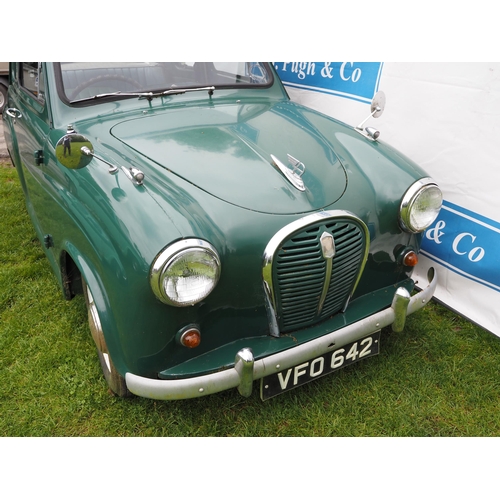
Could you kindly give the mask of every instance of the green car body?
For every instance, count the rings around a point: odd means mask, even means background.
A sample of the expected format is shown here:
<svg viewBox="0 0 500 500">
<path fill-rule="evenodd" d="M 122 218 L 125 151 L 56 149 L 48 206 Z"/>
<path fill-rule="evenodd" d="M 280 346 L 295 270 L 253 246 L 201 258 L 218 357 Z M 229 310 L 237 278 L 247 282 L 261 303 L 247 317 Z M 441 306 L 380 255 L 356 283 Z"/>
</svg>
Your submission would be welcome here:
<svg viewBox="0 0 500 500">
<path fill-rule="evenodd" d="M 156 95 L 166 87 L 141 87 L 136 95 L 101 95 L 87 100 L 85 83 L 70 96 L 69 75 L 85 75 L 85 70 L 49 63 L 11 63 L 10 85 L 4 121 L 8 149 L 21 180 L 31 218 L 66 299 L 86 290 L 91 326 L 101 328 L 104 342 L 94 336 L 101 359 L 104 352 L 120 388 L 107 378 L 114 392 L 163 399 L 195 397 L 234 387 L 249 396 L 253 381 L 305 363 L 394 322 L 401 329 L 405 315 L 421 307 L 432 295 L 435 277 L 428 288 L 410 299 L 414 285 L 405 255 L 419 250 L 423 229 L 405 229 L 403 214 L 411 190 L 436 186 L 422 169 L 390 147 L 345 124 L 290 101 L 272 66 L 261 63 L 257 70 L 267 75 L 246 85 L 203 82 L 210 87 L 189 85 L 190 92 Z M 163 264 L 173 257 L 169 249 L 183 249 L 202 248 L 210 262 L 189 263 L 185 272 L 188 279 L 212 280 L 213 289 L 196 303 L 176 304 L 163 301 Z M 289 306 L 280 266 L 294 251 L 301 256 L 290 270 L 295 294 Z M 342 226 L 357 236 L 355 254 L 342 257 Z M 302 255 L 302 241 L 310 232 L 314 237 L 316 256 Z M 72 153 L 79 152 L 73 165 L 62 151 L 62 139 L 70 134 Z M 181 342 L 184 331 L 194 329 L 200 344 L 190 348 Z M 104 70 L 104 77 L 115 78 L 119 66 Z M 335 288 L 343 286 L 337 298 L 330 298 Z M 218 275 L 204 276 L 205 265 Z M 318 272 L 318 279 L 309 285 L 310 274 Z M 120 70 L 136 75 L 128 65 Z M 87 146 L 88 159 L 79 153 Z M 33 83 L 28 70 L 37 72 Z M 346 264 L 353 269 L 343 275 Z"/>
</svg>

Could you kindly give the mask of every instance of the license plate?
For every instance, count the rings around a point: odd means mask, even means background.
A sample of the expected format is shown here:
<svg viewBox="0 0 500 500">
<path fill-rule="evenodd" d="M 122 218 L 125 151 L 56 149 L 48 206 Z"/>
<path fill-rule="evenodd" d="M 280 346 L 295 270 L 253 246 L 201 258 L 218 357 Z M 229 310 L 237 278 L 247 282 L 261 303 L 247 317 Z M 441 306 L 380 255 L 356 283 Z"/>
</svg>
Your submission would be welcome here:
<svg viewBox="0 0 500 500">
<path fill-rule="evenodd" d="M 288 369 L 261 379 L 261 399 L 265 400 L 305 384 L 337 370 L 371 356 L 379 354 L 380 336 L 380 330 L 362 339 L 348 344 L 310 360 Z"/>
</svg>

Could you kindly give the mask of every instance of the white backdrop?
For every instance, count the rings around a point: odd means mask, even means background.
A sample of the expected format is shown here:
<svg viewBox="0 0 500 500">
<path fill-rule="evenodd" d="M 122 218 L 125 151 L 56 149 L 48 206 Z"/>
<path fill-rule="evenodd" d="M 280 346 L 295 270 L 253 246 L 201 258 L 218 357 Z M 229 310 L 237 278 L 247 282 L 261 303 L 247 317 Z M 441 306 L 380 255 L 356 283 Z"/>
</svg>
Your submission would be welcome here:
<svg viewBox="0 0 500 500">
<path fill-rule="evenodd" d="M 357 125 L 369 115 L 371 98 L 380 89 L 386 94 L 386 108 L 379 119 L 370 119 L 365 125 L 373 126 L 381 131 L 380 140 L 394 146 L 421 166 L 437 181 L 444 193 L 444 206 L 436 222 L 425 234 L 419 264 L 414 275 L 422 287 L 426 285 L 426 269 L 431 265 L 437 269 L 439 278 L 435 296 L 440 301 L 500 337 L 500 63 L 318 63 L 279 63 L 274 63 L 292 99 L 352 125 Z"/>
</svg>

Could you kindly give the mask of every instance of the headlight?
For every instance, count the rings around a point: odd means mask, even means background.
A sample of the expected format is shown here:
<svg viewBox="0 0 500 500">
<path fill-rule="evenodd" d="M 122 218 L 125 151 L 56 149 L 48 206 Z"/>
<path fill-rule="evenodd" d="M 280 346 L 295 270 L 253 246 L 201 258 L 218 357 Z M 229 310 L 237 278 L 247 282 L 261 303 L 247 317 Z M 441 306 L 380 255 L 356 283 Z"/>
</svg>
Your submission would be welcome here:
<svg viewBox="0 0 500 500">
<path fill-rule="evenodd" d="M 402 199 L 400 207 L 400 222 L 402 229 L 408 232 L 417 233 L 422 232 L 434 222 L 438 215 L 442 204 L 442 192 L 432 179 L 428 178 L 424 178 L 414 183 L 407 191 Z"/>
<path fill-rule="evenodd" d="M 207 297 L 215 287 L 220 277 L 220 260 L 216 250 L 212 245 L 205 241 L 197 239 L 187 239 L 175 243 L 166 248 L 158 255 L 152 265 L 150 275 L 150 282 L 154 293 L 161 301 L 167 304 L 180 307 L 194 305 Z"/>
</svg>

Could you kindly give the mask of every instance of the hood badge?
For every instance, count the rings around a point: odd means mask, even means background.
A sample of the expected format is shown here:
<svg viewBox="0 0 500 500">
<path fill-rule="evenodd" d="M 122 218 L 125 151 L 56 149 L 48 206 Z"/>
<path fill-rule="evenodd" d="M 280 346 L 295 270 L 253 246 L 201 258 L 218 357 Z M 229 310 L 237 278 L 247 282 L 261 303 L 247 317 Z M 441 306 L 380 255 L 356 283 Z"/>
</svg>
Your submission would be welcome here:
<svg viewBox="0 0 500 500">
<path fill-rule="evenodd" d="M 299 160 L 288 154 L 287 153 L 288 161 L 292 168 L 289 167 L 283 163 L 275 156 L 271 154 L 271 158 L 274 166 L 278 168 L 284 175 L 291 184 L 297 189 L 301 191 L 305 191 L 305 186 L 303 181 L 302 176 L 306 169 L 305 165 Z"/>
</svg>

